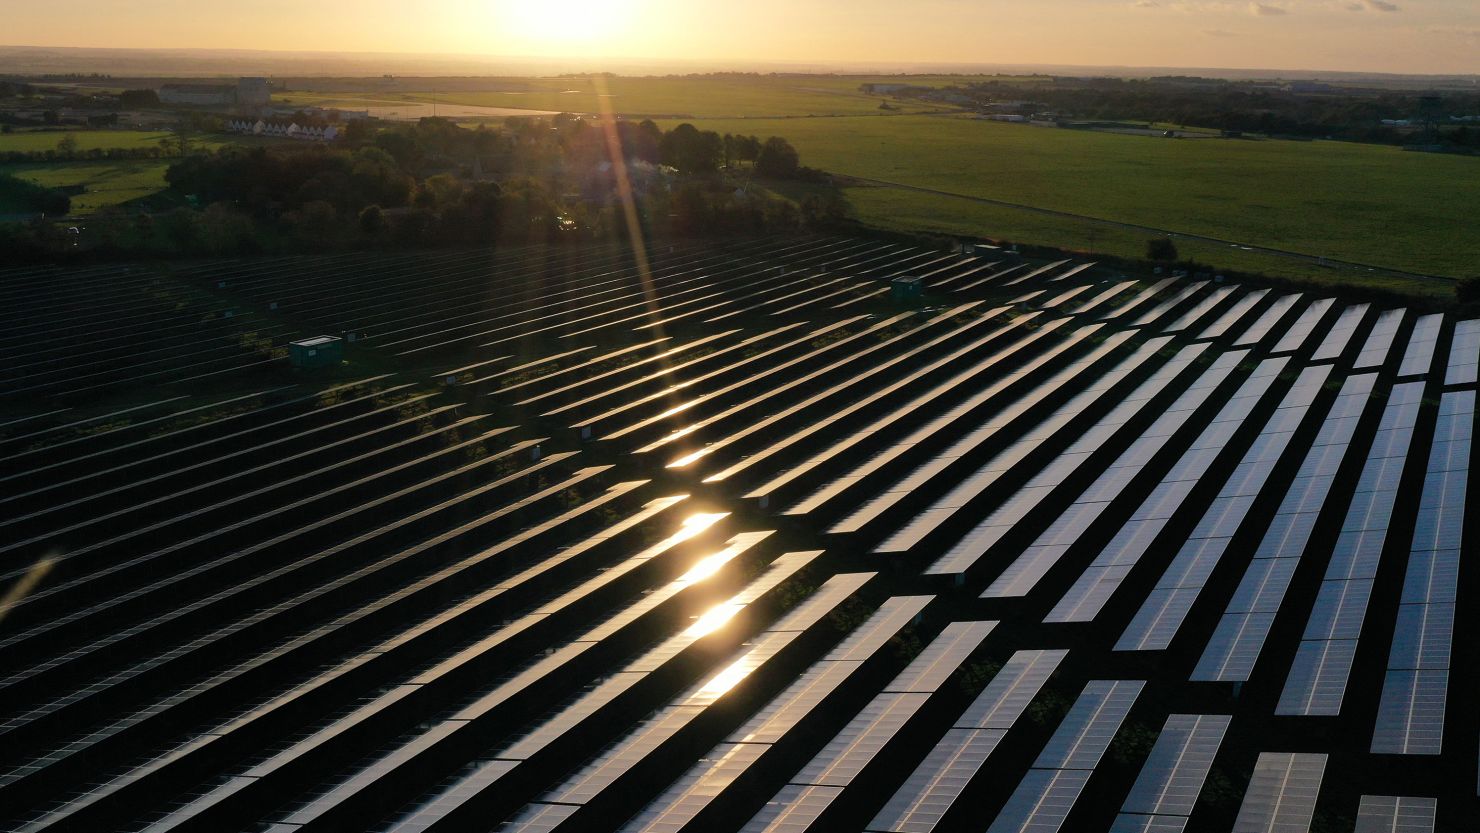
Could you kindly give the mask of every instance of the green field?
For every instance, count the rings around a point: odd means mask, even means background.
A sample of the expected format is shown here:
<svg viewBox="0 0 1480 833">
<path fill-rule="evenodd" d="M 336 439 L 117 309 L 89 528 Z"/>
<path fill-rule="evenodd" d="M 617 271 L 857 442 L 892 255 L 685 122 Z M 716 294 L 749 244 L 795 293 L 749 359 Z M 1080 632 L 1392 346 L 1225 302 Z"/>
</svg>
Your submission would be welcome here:
<svg viewBox="0 0 1480 833">
<path fill-rule="evenodd" d="M 0 134 L 0 152 L 16 151 L 35 152 L 55 149 L 63 137 L 70 134 L 75 138 L 80 151 L 100 149 L 154 147 L 159 145 L 160 140 L 175 134 L 163 131 L 115 130 L 91 130 L 80 129 L 71 131 L 59 130 L 43 130 L 23 131 L 7 134 Z M 223 144 L 219 137 L 205 136 L 192 136 L 191 140 L 202 146 L 213 147 Z"/>
<path fill-rule="evenodd" d="M 1403 270 L 1457 276 L 1480 272 L 1480 159 L 1406 152 L 1393 147 L 1344 143 L 1247 140 L 1177 140 L 987 122 L 963 117 L 908 116 L 904 117 L 725 121 L 705 122 L 706 129 L 788 137 L 798 148 L 805 163 L 831 172 L 985 198 Z M 863 222 L 895 228 L 941 231 L 1084 249 L 1140 256 L 1147 234 L 1137 232 L 1117 233 L 1088 223 L 900 189 L 857 186 L 844 191 Z M 1221 256 L 1211 262 L 1228 269 L 1265 258 L 1215 245 Z"/>
<path fill-rule="evenodd" d="M 21 163 L 0 165 L 0 172 L 17 176 L 50 187 L 83 186 L 86 192 L 72 197 L 72 214 L 82 214 L 148 197 L 166 188 L 164 174 L 174 158 L 155 159 L 91 160 Z M 36 152 L 55 148 L 58 141 L 68 132 L 76 138 L 79 150 L 149 147 L 158 146 L 160 140 L 174 134 L 163 131 L 100 130 L 76 130 L 72 131 L 22 131 L 0 135 L 0 152 L 11 151 Z M 192 133 L 190 140 L 193 147 L 212 150 L 234 143 L 264 143 L 278 141 L 249 137 L 230 137 Z"/>
<path fill-rule="evenodd" d="M 577 77 L 514 79 L 508 83 L 528 86 L 528 90 L 477 92 L 420 90 L 379 93 L 286 92 L 276 99 L 297 104 L 336 103 L 349 108 L 410 101 L 494 107 L 590 113 L 610 111 L 633 117 L 737 118 L 860 115 L 878 113 L 883 98 L 861 94 L 859 84 L 890 79 L 780 76 L 739 79 L 728 77 L 589 78 Z M 910 111 L 921 112 L 942 109 L 926 104 L 895 102 Z"/>
<path fill-rule="evenodd" d="M 151 196 L 166 188 L 165 172 L 173 160 L 167 159 L 107 160 L 59 163 L 31 163 L 12 165 L 0 165 L 0 172 L 17 176 L 50 187 L 83 185 L 86 193 L 72 197 L 72 214 L 81 214 Z"/>
</svg>

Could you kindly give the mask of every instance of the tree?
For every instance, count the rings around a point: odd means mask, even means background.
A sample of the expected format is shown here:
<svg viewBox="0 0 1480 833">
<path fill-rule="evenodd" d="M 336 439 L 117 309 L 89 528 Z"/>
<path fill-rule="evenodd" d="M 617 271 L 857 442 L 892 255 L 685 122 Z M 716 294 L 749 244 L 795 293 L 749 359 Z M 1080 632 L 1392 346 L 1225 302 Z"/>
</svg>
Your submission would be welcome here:
<svg viewBox="0 0 1480 833">
<path fill-rule="evenodd" d="M 376 131 L 372 123 L 365 119 L 352 119 L 345 124 L 343 134 L 346 141 L 352 144 L 360 144 L 370 141 L 375 135 Z"/>
<path fill-rule="evenodd" d="M 427 179 L 418 195 L 417 204 L 429 208 L 439 208 L 452 205 L 461 199 L 463 191 L 463 184 L 459 179 L 449 174 L 438 174 Z"/>
<path fill-rule="evenodd" d="M 736 136 L 736 156 L 739 161 L 745 161 L 753 164 L 757 161 L 762 145 L 757 136 Z"/>
<path fill-rule="evenodd" d="M 372 237 L 381 235 L 386 230 L 386 223 L 382 209 L 377 205 L 372 204 L 365 207 L 358 216 L 358 225 L 362 233 Z"/>
<path fill-rule="evenodd" d="M 134 109 L 158 107 L 160 103 L 156 91 L 151 89 L 135 89 L 131 90 L 124 90 L 120 95 L 120 105 L 125 108 Z"/>
<path fill-rule="evenodd" d="M 304 204 L 297 210 L 283 215 L 282 222 L 289 232 L 306 248 L 326 248 L 333 245 L 338 217 L 334 204 L 326 201 L 312 201 Z"/>
<path fill-rule="evenodd" d="M 61 190 L 55 189 L 45 189 L 38 199 L 37 206 L 42 213 L 48 216 L 62 216 L 70 213 L 71 204 L 69 196 Z"/>
<path fill-rule="evenodd" d="M 679 234 L 696 235 L 706 233 L 712 230 L 715 224 L 715 215 L 714 206 L 702 186 L 696 183 L 689 183 L 678 189 L 674 194 L 672 203 L 674 227 Z"/>
<path fill-rule="evenodd" d="M 684 123 L 667 132 L 660 143 L 660 153 L 662 162 L 685 174 L 711 173 L 718 169 L 723 155 L 723 141 L 718 133 L 711 131 L 700 131 L 690 123 Z"/>
<path fill-rule="evenodd" d="M 822 228 L 846 219 L 847 211 L 847 204 L 841 195 L 835 191 L 830 191 L 825 197 L 817 194 L 808 195 L 801 203 L 801 219 L 809 226 Z"/>
<path fill-rule="evenodd" d="M 799 154 L 788 141 L 780 137 L 771 137 L 764 143 L 756 160 L 755 167 L 757 173 L 763 176 L 778 178 L 790 178 L 795 177 L 800 167 Z"/>
<path fill-rule="evenodd" d="M 48 188 L 20 178 L 0 173 L 0 205 L 14 205 L 26 211 L 40 213 L 49 216 L 66 215 L 70 210 L 70 198 L 62 191 Z"/>
<path fill-rule="evenodd" d="M 1175 262 L 1178 258 L 1178 251 L 1173 241 L 1169 238 L 1158 238 L 1147 241 L 1146 256 L 1148 260 L 1159 262 Z"/>
<path fill-rule="evenodd" d="M 228 254 L 252 250 L 255 228 L 250 218 L 233 209 L 228 203 L 214 203 L 199 215 L 198 227 L 201 241 L 208 251 L 217 254 Z"/>
<path fill-rule="evenodd" d="M 177 155 L 182 157 L 187 156 L 190 148 L 190 141 L 188 135 L 182 130 L 176 130 L 175 132 L 160 139 L 158 143 L 164 155 Z"/>
<path fill-rule="evenodd" d="M 65 134 L 58 142 L 56 148 L 58 154 L 68 158 L 75 156 L 78 150 L 78 142 L 75 136 L 70 132 Z"/>
<path fill-rule="evenodd" d="M 1480 275 L 1459 280 L 1456 284 L 1455 289 L 1456 300 L 1460 303 L 1467 304 L 1480 302 Z"/>
</svg>

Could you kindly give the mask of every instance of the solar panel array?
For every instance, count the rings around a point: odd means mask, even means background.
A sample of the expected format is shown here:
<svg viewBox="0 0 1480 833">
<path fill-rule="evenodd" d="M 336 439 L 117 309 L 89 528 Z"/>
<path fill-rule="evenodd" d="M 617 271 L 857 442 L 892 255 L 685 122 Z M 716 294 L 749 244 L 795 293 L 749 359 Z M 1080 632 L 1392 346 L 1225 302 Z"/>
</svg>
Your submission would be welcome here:
<svg viewBox="0 0 1480 833">
<path fill-rule="evenodd" d="M 1 272 L 0 514 L 0 829 L 34 831 L 1077 831 L 1460 831 L 1480 828 L 1480 661 L 1468 523 L 1480 321 L 1220 280 L 1130 276 L 1088 261 L 962 255 L 880 240 L 800 237 L 716 242 L 364 254 Z M 289 368 L 284 343 L 318 333 L 346 336 L 347 363 L 320 371 Z M 892 299 L 890 279 L 921 277 L 924 299 Z"/>
</svg>

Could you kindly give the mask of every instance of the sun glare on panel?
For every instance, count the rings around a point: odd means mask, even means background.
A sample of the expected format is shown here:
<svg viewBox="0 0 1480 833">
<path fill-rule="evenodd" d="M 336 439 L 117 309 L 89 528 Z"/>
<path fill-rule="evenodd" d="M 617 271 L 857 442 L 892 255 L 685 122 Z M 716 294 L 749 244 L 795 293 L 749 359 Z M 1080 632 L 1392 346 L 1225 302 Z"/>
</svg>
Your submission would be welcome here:
<svg viewBox="0 0 1480 833">
<path fill-rule="evenodd" d="M 696 531 L 701 531 L 708 528 L 718 521 L 725 517 L 730 513 L 698 513 L 687 518 L 683 522 L 683 526 L 688 529 Z"/>
<path fill-rule="evenodd" d="M 710 609 L 700 616 L 686 631 L 686 635 L 695 638 L 706 636 L 717 631 L 730 621 L 742 608 L 742 606 L 729 603 L 724 603 Z"/>
<path fill-rule="evenodd" d="M 701 694 L 711 697 L 717 697 L 727 692 L 749 675 L 753 664 L 747 659 L 741 659 L 723 670 L 706 682 L 700 690 Z"/>
<path fill-rule="evenodd" d="M 634 3 L 629 0 L 566 0 L 556 3 L 527 0 L 502 0 L 497 5 L 498 19 L 510 35 L 532 42 L 586 44 L 604 40 L 627 31 L 634 9 Z"/>
</svg>

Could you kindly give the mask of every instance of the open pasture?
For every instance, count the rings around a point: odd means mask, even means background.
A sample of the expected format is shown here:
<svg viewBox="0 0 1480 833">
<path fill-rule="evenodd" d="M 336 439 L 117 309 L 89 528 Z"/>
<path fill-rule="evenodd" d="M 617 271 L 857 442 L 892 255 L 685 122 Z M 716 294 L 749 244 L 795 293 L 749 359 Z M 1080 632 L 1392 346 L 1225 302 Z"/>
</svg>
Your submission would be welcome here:
<svg viewBox="0 0 1480 833">
<path fill-rule="evenodd" d="M 1480 259 L 1480 159 L 1403 151 L 1392 147 L 1346 143 L 1261 140 L 1177 140 L 988 122 L 964 117 L 912 116 L 872 119 L 706 121 L 704 129 L 786 137 L 799 149 L 804 163 L 835 173 L 978 197 L 1408 271 L 1453 276 L 1473 274 Z M 973 208 L 959 200 L 917 192 L 877 193 L 868 189 L 849 189 L 861 220 L 882 226 L 917 229 L 930 226 L 997 238 L 1084 250 L 1090 242 L 1086 224 Z M 1142 256 L 1147 233 L 1113 251 L 1119 255 Z M 1208 257 L 1217 266 L 1229 261 Z"/>
<path fill-rule="evenodd" d="M 6 173 L 49 187 L 82 186 L 85 192 L 72 197 L 71 214 L 82 214 L 152 196 L 167 188 L 164 174 L 172 161 L 167 159 L 144 159 L 140 160 L 106 160 L 77 162 L 27 163 L 0 165 L 0 173 Z"/>
<path fill-rule="evenodd" d="M 375 102 L 415 101 L 532 110 L 587 113 L 613 112 L 627 117 L 742 118 L 859 115 L 879 114 L 882 97 L 864 95 L 858 88 L 863 80 L 829 78 L 820 81 L 811 76 L 697 77 L 570 76 L 554 78 L 509 79 L 508 86 L 518 89 L 485 92 L 416 90 L 368 94 L 346 94 L 340 97 L 373 106 Z M 311 93 L 284 92 L 277 97 L 297 103 L 332 97 L 334 93 L 317 90 Z M 912 102 L 897 103 L 906 110 L 916 112 L 949 109 Z"/>
</svg>

